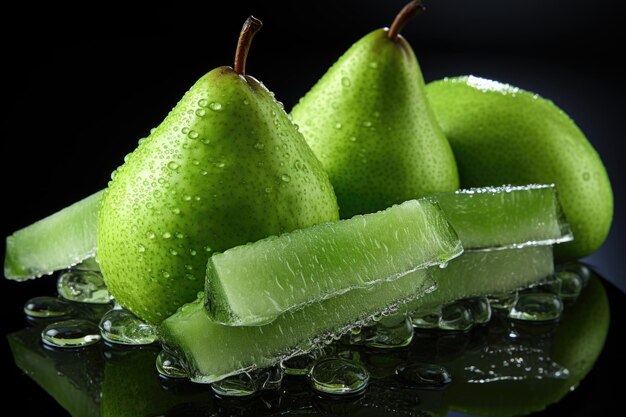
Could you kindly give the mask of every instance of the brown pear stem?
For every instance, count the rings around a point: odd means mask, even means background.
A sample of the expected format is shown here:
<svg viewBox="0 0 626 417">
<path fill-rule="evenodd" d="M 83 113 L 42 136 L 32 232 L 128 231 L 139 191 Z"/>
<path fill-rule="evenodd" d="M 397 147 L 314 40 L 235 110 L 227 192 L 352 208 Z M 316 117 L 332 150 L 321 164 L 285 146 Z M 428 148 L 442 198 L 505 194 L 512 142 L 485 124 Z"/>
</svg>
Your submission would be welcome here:
<svg viewBox="0 0 626 417">
<path fill-rule="evenodd" d="M 247 57 L 249 52 L 252 41 L 256 33 L 260 30 L 263 25 L 261 21 L 253 16 L 249 16 L 245 22 L 240 33 L 235 56 L 234 65 L 234 71 L 238 74 L 245 75 Z"/>
<path fill-rule="evenodd" d="M 421 0 L 413 0 L 404 6 L 402 10 L 398 14 L 392 24 L 387 34 L 390 39 L 395 40 L 402 29 L 403 29 L 407 22 L 417 15 L 426 10 Z"/>
</svg>

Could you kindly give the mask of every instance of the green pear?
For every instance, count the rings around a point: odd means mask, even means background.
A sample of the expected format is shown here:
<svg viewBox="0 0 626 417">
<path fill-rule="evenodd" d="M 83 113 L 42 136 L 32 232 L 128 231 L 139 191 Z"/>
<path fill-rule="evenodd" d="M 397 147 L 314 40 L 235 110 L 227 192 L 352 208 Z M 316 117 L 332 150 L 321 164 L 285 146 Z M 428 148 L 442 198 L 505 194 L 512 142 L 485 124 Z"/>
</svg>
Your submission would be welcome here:
<svg viewBox="0 0 626 417">
<path fill-rule="evenodd" d="M 456 166 L 452 151 L 435 118 L 425 95 L 425 86 L 419 65 L 411 47 L 398 32 L 410 17 L 421 10 L 421 2 L 413 1 L 402 10 L 390 29 L 380 29 L 370 33 L 354 44 L 327 72 L 293 109 L 291 114 L 309 144 L 326 169 L 336 192 L 342 218 L 381 210 L 391 205 L 432 193 L 456 190 L 459 184 Z"/>
<path fill-rule="evenodd" d="M 509 184 L 556 183 L 564 213 L 573 231 L 575 241 L 555 246 L 555 255 L 562 260 L 579 258 L 590 254 L 600 246 L 609 232 L 613 214 L 613 196 L 608 175 L 599 156 L 582 132 L 570 118 L 552 102 L 537 95 L 506 84 L 471 76 L 440 80 L 429 84 L 427 92 L 437 118 L 449 140 L 455 154 L 463 187 Z"/>
<path fill-rule="evenodd" d="M 174 313 L 178 307 L 195 299 L 198 292 L 203 290 L 207 259 L 214 252 L 288 231 L 338 219 L 338 209 L 333 189 L 323 168 L 272 93 L 261 83 L 245 73 L 245 63 L 250 41 L 262 23 L 251 17 L 245 24 L 239 41 L 234 68 L 220 66 L 199 79 L 163 121 L 116 172 L 103 198 L 98 220 L 98 259 L 109 290 L 119 303 L 146 321 L 156 323 Z"/>
</svg>

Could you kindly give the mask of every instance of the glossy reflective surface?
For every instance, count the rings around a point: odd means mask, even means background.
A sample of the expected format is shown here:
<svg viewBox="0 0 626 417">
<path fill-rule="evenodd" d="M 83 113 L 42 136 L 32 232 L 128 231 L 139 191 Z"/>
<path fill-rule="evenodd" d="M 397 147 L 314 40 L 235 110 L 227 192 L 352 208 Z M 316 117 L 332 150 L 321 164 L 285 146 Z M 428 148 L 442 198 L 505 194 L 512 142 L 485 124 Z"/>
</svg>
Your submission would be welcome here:
<svg viewBox="0 0 626 417">
<path fill-rule="evenodd" d="M 398 349 L 380 349 L 336 343 L 324 354 L 359 363 L 370 375 L 367 388 L 352 395 L 338 397 L 317 392 L 305 376 L 285 375 L 282 381 L 251 395 L 239 398 L 220 395 L 220 390 L 158 375 L 155 364 L 159 350 L 157 346 L 124 348 L 100 344 L 78 350 L 64 351 L 44 347 L 40 341 L 40 331 L 47 323 L 41 322 L 8 336 L 16 364 L 44 389 L 38 388 L 26 377 L 18 377 L 14 386 L 16 392 L 27 392 L 41 400 L 40 405 L 27 404 L 49 415 L 96 416 L 201 416 L 254 415 L 290 416 L 309 415 L 344 416 L 459 415 L 462 411 L 476 415 L 517 415 L 539 410 L 556 401 L 584 378 L 594 358 L 602 348 L 603 327 L 608 319 L 608 309 L 600 281 L 593 279 L 576 304 L 567 306 L 561 324 L 547 323 L 541 325 L 512 321 L 495 311 L 493 320 L 486 326 L 478 326 L 467 332 L 416 331 L 410 346 Z M 549 415 L 584 415 L 583 410 L 604 410 L 612 387 L 604 372 L 609 367 L 615 372 L 622 363 L 615 358 L 614 336 L 623 310 L 623 294 L 606 285 L 612 302 L 612 330 L 604 353 L 580 388 L 542 413 Z M 587 408 L 572 405 L 585 403 Z"/>
</svg>

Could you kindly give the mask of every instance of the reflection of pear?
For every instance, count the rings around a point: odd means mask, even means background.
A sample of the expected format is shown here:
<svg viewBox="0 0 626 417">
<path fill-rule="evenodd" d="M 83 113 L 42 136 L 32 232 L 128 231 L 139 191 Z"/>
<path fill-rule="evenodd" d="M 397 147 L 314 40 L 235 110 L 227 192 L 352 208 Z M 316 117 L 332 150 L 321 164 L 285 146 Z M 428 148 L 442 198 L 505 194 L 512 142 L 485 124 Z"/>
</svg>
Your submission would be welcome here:
<svg viewBox="0 0 626 417">
<path fill-rule="evenodd" d="M 210 405 L 212 397 L 205 389 L 193 392 L 171 392 L 162 388 L 155 368 L 156 352 L 152 350 L 138 350 L 115 352 L 113 358 L 105 363 L 102 393 L 101 417 L 138 417 L 164 415 L 171 408 L 178 404 L 201 401 Z"/>
<path fill-rule="evenodd" d="M 95 417 L 99 416 L 100 387 L 102 382 L 102 357 L 99 350 L 91 349 L 72 351 L 55 351 L 43 348 L 40 339 L 41 328 L 31 327 L 8 335 L 8 340 L 16 365 L 38 384 L 62 406 L 72 417 Z"/>
<path fill-rule="evenodd" d="M 456 380 L 450 387 L 446 397 L 452 408 L 463 412 L 485 416 L 505 416 L 522 415 L 541 410 L 549 405 L 557 402 L 582 381 L 584 377 L 588 374 L 603 348 L 608 330 L 609 318 L 609 307 L 607 297 L 603 287 L 597 278 L 593 278 L 574 306 L 566 310 L 552 340 L 552 347 L 550 351 L 550 358 L 570 371 L 569 377 L 565 379 L 546 378 L 542 379 L 530 379 L 519 381 L 501 381 L 482 384 L 472 384 Z M 456 361 L 451 367 L 460 371 L 464 368 L 479 364 L 488 369 L 489 357 L 481 360 L 478 355 L 466 355 Z"/>
</svg>

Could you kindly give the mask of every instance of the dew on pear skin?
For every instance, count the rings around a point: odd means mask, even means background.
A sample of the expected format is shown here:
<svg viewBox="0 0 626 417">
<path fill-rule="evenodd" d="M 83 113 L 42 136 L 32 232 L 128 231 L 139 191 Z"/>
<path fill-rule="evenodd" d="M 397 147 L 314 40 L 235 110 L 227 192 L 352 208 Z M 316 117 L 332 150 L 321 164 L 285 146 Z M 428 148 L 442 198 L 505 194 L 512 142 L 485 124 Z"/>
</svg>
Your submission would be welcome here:
<svg viewBox="0 0 626 417">
<path fill-rule="evenodd" d="M 197 104 L 199 105 L 197 106 L 203 107 L 207 107 L 208 103 L 208 100 L 206 99 L 200 99 Z"/>
<path fill-rule="evenodd" d="M 208 246 L 204 246 L 204 251 L 207 252 L 211 252 L 212 248 L 211 247 L 207 245 Z"/>
<path fill-rule="evenodd" d="M 188 127 L 183 127 L 185 128 L 182 128 L 181 132 L 186 135 L 189 134 L 190 130 Z"/>
<path fill-rule="evenodd" d="M 197 251 L 192 249 L 190 249 L 189 252 L 191 256 L 195 256 L 197 255 Z"/>
<path fill-rule="evenodd" d="M 374 61 L 370 61 L 372 62 L 369 62 L 368 66 L 373 69 L 379 68 L 378 67 L 378 62 Z"/>
<path fill-rule="evenodd" d="M 170 239 L 172 236 L 170 232 L 164 232 L 162 235 L 162 237 L 166 239 Z"/>
<path fill-rule="evenodd" d="M 272 187 L 266 187 L 265 189 L 265 193 L 269 194 L 272 193 L 273 190 Z"/>
<path fill-rule="evenodd" d="M 290 182 L 291 178 L 288 174 L 284 174 L 281 176 L 281 180 L 284 182 Z"/>
<path fill-rule="evenodd" d="M 370 121 L 364 121 L 362 125 L 365 127 L 370 127 L 372 126 L 372 122 Z"/>
<path fill-rule="evenodd" d="M 196 115 L 200 117 L 204 117 L 206 114 L 206 110 L 204 109 L 200 109 L 196 110 Z"/>
<path fill-rule="evenodd" d="M 172 208 L 171 210 L 173 214 L 178 214 L 176 215 L 180 214 L 181 210 L 177 207 Z"/>
<path fill-rule="evenodd" d="M 583 180 L 585 181 L 589 181 L 590 179 L 590 173 L 588 172 L 584 172 L 582 176 Z"/>
<path fill-rule="evenodd" d="M 206 138 L 204 138 L 200 140 L 203 144 L 208 145 L 211 143 L 210 139 Z"/>
<path fill-rule="evenodd" d="M 179 164 L 173 161 L 169 161 L 171 162 L 168 162 L 167 167 L 172 170 L 175 171 L 179 168 Z"/>
<path fill-rule="evenodd" d="M 264 144 L 259 142 L 254 145 L 254 146 L 255 149 L 259 150 L 263 150 L 264 148 Z"/>
<path fill-rule="evenodd" d="M 138 252 L 140 253 L 144 253 L 146 249 L 145 250 L 145 246 L 141 245 L 140 243 L 137 248 Z"/>
<path fill-rule="evenodd" d="M 188 137 L 191 139 L 197 139 L 199 137 L 199 133 L 193 130 L 192 130 L 188 133 Z"/>
<path fill-rule="evenodd" d="M 209 105 L 209 109 L 216 112 L 221 111 L 223 107 L 221 103 L 217 102 L 211 102 Z"/>
<path fill-rule="evenodd" d="M 175 235 L 177 239 L 181 239 L 184 238 L 184 234 L 179 232 L 176 232 Z"/>
<path fill-rule="evenodd" d="M 154 239 L 155 237 L 155 233 L 151 231 L 148 231 L 146 235 L 148 239 Z"/>
<path fill-rule="evenodd" d="M 342 85 L 345 87 L 349 87 L 351 86 L 351 82 L 349 78 L 347 77 L 343 77 L 341 80 Z"/>
<path fill-rule="evenodd" d="M 336 123 L 334 127 L 337 129 L 341 129 L 342 128 L 342 124 L 338 122 L 339 123 Z"/>
<path fill-rule="evenodd" d="M 172 256 L 176 256 L 178 255 L 178 251 L 177 251 L 174 249 L 170 249 L 169 251 Z"/>
<path fill-rule="evenodd" d="M 170 276 L 169 272 L 165 271 L 163 271 L 162 274 L 163 278 L 169 278 Z"/>
</svg>

